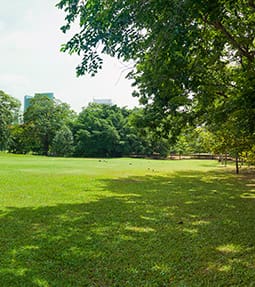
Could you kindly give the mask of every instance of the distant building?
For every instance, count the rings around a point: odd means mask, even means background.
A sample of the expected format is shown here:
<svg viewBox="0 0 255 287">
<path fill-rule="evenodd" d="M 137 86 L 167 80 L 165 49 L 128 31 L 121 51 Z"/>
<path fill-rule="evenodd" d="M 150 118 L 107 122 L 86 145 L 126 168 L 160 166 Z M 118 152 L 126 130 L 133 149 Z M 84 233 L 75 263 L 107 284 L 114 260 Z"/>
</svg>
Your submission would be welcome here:
<svg viewBox="0 0 255 287">
<path fill-rule="evenodd" d="M 113 104 L 111 99 L 93 99 L 93 103 L 102 104 L 108 105 L 112 105 Z"/>
<path fill-rule="evenodd" d="M 24 113 L 26 110 L 30 105 L 30 100 L 33 99 L 33 96 L 26 95 L 25 97 L 24 95 Z M 43 96 L 47 97 L 52 100 L 54 99 L 54 93 L 50 92 L 48 93 L 35 93 L 34 96 Z"/>
<path fill-rule="evenodd" d="M 30 103 L 30 100 L 34 97 L 27 95 L 25 96 L 24 97 L 24 111 L 27 111 L 25 110 L 29 107 Z"/>
</svg>

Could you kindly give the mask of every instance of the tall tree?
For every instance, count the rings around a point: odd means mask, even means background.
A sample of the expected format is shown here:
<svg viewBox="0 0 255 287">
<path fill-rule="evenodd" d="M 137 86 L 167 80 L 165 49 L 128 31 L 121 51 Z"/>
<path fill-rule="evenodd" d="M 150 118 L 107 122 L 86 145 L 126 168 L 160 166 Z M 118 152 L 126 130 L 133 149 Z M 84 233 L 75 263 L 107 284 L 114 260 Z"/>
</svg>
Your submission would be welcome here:
<svg viewBox="0 0 255 287">
<path fill-rule="evenodd" d="M 66 11 L 66 24 L 61 28 L 65 32 L 71 27 L 73 22 L 78 21 L 80 25 L 80 29 L 61 50 L 82 55 L 82 62 L 77 68 L 77 75 L 88 73 L 94 75 L 102 65 L 101 52 L 127 60 L 134 60 L 135 65 L 129 76 L 134 79 L 135 93 L 146 106 L 147 113 L 157 114 L 157 119 L 150 122 L 155 125 L 163 125 L 165 130 L 172 128 L 167 118 L 177 117 L 194 123 L 206 124 L 206 116 L 213 110 L 209 108 L 221 101 L 223 107 L 225 102 L 234 107 L 231 103 L 237 96 L 242 107 L 245 111 L 247 102 L 251 103 L 246 114 L 241 113 L 249 124 L 253 122 L 255 110 L 255 65 L 255 44 L 254 40 L 255 18 L 255 6 L 253 0 L 226 0 L 206 1 L 188 0 L 183 1 L 175 0 L 152 0 L 144 1 L 136 0 L 114 1 L 108 0 L 104 1 L 96 0 L 75 1 L 61 0 L 57 6 Z M 254 133 L 254 124 L 249 133 Z"/>
<path fill-rule="evenodd" d="M 72 155 L 74 150 L 74 146 L 73 135 L 71 131 L 68 127 L 64 125 L 61 129 L 57 131 L 51 145 L 51 152 L 56 156 L 70 156 Z"/>
<path fill-rule="evenodd" d="M 10 142 L 8 146 L 8 151 L 12 153 L 21 154 L 25 154 L 33 150 L 35 150 L 36 142 L 31 135 L 31 125 L 18 123 L 11 126 L 10 133 Z"/>
<path fill-rule="evenodd" d="M 18 117 L 20 105 L 20 102 L 16 99 L 2 91 L 0 91 L 0 150 L 3 149 L 7 148 L 9 142 L 10 136 L 10 127 L 13 123 L 18 121 Z"/>
<path fill-rule="evenodd" d="M 73 112 L 67 104 L 59 102 L 60 101 L 50 99 L 42 95 L 37 95 L 30 101 L 30 105 L 24 114 L 24 123 L 29 131 L 29 136 L 32 142 L 33 151 L 47 156 L 53 139 L 55 136 L 57 131 L 61 129 L 62 126 L 66 124 L 71 120 L 73 116 Z"/>
<path fill-rule="evenodd" d="M 98 156 L 100 157 L 121 155 L 120 135 L 119 131 L 122 127 L 123 117 L 118 107 L 98 104 L 91 104 L 86 108 L 78 115 L 77 123 L 74 127 L 74 135 L 76 147 L 76 155 L 81 156 Z"/>
</svg>

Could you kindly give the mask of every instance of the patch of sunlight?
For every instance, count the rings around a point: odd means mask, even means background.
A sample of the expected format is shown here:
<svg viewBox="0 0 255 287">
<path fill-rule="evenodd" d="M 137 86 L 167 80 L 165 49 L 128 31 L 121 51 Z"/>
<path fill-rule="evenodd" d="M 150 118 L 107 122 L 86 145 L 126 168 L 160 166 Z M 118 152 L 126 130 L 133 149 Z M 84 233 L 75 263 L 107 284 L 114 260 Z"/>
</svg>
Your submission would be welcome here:
<svg viewBox="0 0 255 287">
<path fill-rule="evenodd" d="M 154 214 L 154 211 L 150 210 L 149 210 L 144 211 L 148 214 Z"/>
<path fill-rule="evenodd" d="M 238 253 L 238 252 L 242 251 L 242 249 L 240 245 L 230 244 L 226 244 L 224 245 L 219 246 L 215 249 L 217 250 L 224 253 Z"/>
<path fill-rule="evenodd" d="M 53 242 L 57 242 L 63 240 L 65 237 L 66 239 L 66 236 L 60 235 L 54 235 L 50 236 L 51 237 L 47 240 L 50 240 L 48 241 L 52 243 Z"/>
<path fill-rule="evenodd" d="M 113 193 L 111 194 L 115 197 L 122 198 L 127 198 L 127 200 L 131 197 L 141 197 L 141 195 L 133 193 L 124 194 L 120 194 L 122 193 L 115 195 L 117 194 Z"/>
<path fill-rule="evenodd" d="M 255 193 L 246 192 L 246 193 L 241 194 L 240 197 L 243 198 L 247 198 L 252 199 L 250 198 L 255 198 Z"/>
<path fill-rule="evenodd" d="M 28 270 L 27 268 L 18 268 L 20 269 L 15 269 L 15 274 L 19 276 L 24 276 L 25 274 Z"/>
<path fill-rule="evenodd" d="M 183 231 L 188 233 L 191 234 L 197 234 L 198 232 L 198 230 L 194 228 L 195 229 L 187 228 L 183 228 Z"/>
<path fill-rule="evenodd" d="M 58 218 L 65 222 L 73 222 L 81 220 L 82 217 L 86 215 L 88 215 L 91 213 L 87 212 L 83 212 L 82 211 L 81 216 L 77 216 L 77 212 L 76 214 L 63 214 L 56 216 Z"/>
<path fill-rule="evenodd" d="M 92 228 L 92 230 L 95 234 L 100 235 L 104 235 L 109 232 L 109 229 L 111 228 L 107 227 L 94 227 L 96 228 Z"/>
<path fill-rule="evenodd" d="M 227 272 L 231 271 L 231 266 L 229 265 L 225 265 L 218 267 L 218 270 L 221 272 Z"/>
<path fill-rule="evenodd" d="M 206 269 L 206 271 L 207 271 L 211 272 L 209 271 L 216 272 L 218 271 L 223 272 L 230 272 L 232 268 L 231 265 L 220 265 L 213 263 L 209 263 L 209 265 Z"/>
<path fill-rule="evenodd" d="M 124 241 L 134 241 L 135 240 L 132 236 L 128 235 L 130 236 L 124 235 L 120 235 L 120 239 Z"/>
<path fill-rule="evenodd" d="M 83 253 L 84 250 L 78 247 L 74 246 L 73 246 L 69 248 L 69 251 L 74 255 L 81 255 L 79 254 Z"/>
<path fill-rule="evenodd" d="M 131 204 L 136 204 L 137 202 L 133 200 L 128 200 L 124 203 Z"/>
<path fill-rule="evenodd" d="M 140 218 L 145 220 L 152 221 L 156 221 L 156 219 L 152 217 L 146 216 L 140 216 Z"/>
<path fill-rule="evenodd" d="M 199 216 L 194 214 L 190 214 L 189 217 L 192 218 L 198 218 Z"/>
<path fill-rule="evenodd" d="M 164 264 L 158 264 L 154 265 L 151 269 L 153 271 L 161 272 L 159 273 L 162 274 L 169 272 L 169 266 L 168 266 Z"/>
<path fill-rule="evenodd" d="M 32 281 L 39 287 L 49 287 L 50 286 L 48 282 L 46 280 L 38 278 L 37 278 Z"/>
<path fill-rule="evenodd" d="M 137 232 L 144 233 L 155 232 L 155 229 L 148 227 L 143 227 L 133 226 L 129 226 L 125 228 L 125 230 Z"/>
<path fill-rule="evenodd" d="M 255 183 L 247 183 L 246 186 L 249 187 L 255 187 Z"/>
<path fill-rule="evenodd" d="M 36 250 L 40 248 L 38 246 L 30 245 L 26 245 L 28 246 L 24 246 L 20 249 L 23 250 Z"/>
<path fill-rule="evenodd" d="M 218 178 L 211 176 L 203 176 L 203 178 L 202 176 L 200 180 L 203 182 L 207 183 L 211 183 L 216 179 Z"/>
<path fill-rule="evenodd" d="M 134 274 L 138 274 L 139 272 L 139 270 L 135 267 L 131 267 L 127 268 L 127 271 Z"/>
<path fill-rule="evenodd" d="M 94 250 L 90 250 L 78 247 L 73 247 L 75 246 L 71 247 L 64 252 L 63 255 L 67 256 L 67 257 L 71 255 L 73 259 L 74 258 L 78 258 L 82 256 L 84 257 L 91 258 L 100 258 L 98 257 L 102 256 L 102 252 L 95 252 Z"/>
<path fill-rule="evenodd" d="M 10 269 L 12 268 L 2 268 L 1 270 L 0 268 L 0 273 L 9 273 L 14 274 L 18 276 L 24 276 L 27 271 L 28 273 L 28 269 L 26 268 Z"/>
<path fill-rule="evenodd" d="M 195 221 L 191 224 L 197 226 L 201 225 L 205 225 L 210 224 L 210 221 L 202 220 L 197 220 L 199 221 Z"/>
<path fill-rule="evenodd" d="M 1 211 L 0 218 L 3 217 L 7 216 L 8 215 L 8 211 L 5 211 L 5 209 L 1 209 L 0 213 Z M 0 203 L 3 204 L 3 202 Z M 7 210 L 7 209 L 6 208 L 6 210 Z"/>
<path fill-rule="evenodd" d="M 194 204 L 194 201 L 185 201 L 187 202 L 183 202 L 188 205 L 193 204 Z"/>
<path fill-rule="evenodd" d="M 11 250 L 10 249 L 10 253 L 14 258 L 18 253 L 18 252 L 15 248 Z"/>
</svg>

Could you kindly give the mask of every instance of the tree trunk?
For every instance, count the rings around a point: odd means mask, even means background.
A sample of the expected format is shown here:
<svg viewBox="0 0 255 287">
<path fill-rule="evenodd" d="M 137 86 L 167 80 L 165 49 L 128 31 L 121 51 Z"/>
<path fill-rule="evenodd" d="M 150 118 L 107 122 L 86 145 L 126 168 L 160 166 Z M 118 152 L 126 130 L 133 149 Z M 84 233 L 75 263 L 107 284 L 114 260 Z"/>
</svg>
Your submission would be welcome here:
<svg viewBox="0 0 255 287">
<path fill-rule="evenodd" d="M 236 174 L 239 174 L 239 162 L 238 158 L 239 160 L 238 154 L 237 152 L 235 160 L 236 168 Z"/>
<path fill-rule="evenodd" d="M 47 156 L 49 151 L 49 144 L 48 135 L 45 135 L 44 141 L 43 144 L 43 155 Z"/>
</svg>

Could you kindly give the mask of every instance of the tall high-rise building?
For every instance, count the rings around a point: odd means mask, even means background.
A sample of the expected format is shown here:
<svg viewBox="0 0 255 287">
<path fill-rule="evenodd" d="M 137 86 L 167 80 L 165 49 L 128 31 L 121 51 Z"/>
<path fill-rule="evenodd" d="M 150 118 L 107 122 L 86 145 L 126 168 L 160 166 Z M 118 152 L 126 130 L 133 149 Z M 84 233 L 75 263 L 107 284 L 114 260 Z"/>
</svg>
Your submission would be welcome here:
<svg viewBox="0 0 255 287">
<path fill-rule="evenodd" d="M 30 100 L 34 97 L 27 95 L 25 96 L 24 97 L 24 111 L 27 111 L 25 110 L 29 107 L 30 103 Z"/>
<path fill-rule="evenodd" d="M 112 100 L 110 99 L 93 99 L 93 103 L 102 104 L 108 105 L 112 105 Z"/>
</svg>

